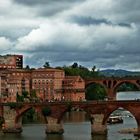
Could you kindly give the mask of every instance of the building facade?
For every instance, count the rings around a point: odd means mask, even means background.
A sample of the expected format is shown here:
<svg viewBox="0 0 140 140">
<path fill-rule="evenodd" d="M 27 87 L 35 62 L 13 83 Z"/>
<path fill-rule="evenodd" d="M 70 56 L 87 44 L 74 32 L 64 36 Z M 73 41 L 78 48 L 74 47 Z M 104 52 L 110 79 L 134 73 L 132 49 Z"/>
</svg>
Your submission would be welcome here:
<svg viewBox="0 0 140 140">
<path fill-rule="evenodd" d="M 83 79 L 79 76 L 66 76 L 64 80 L 63 81 L 63 88 L 62 86 L 63 90 L 62 95 L 64 100 L 71 101 L 81 101 L 85 100 L 85 83 Z"/>
<path fill-rule="evenodd" d="M 46 69 L 40 68 L 42 69 L 33 70 L 31 76 L 32 74 L 31 78 L 32 77 L 31 79 L 32 83 L 32 90 L 35 90 L 37 94 L 38 97 L 43 100 L 53 100 L 57 98 L 60 98 L 61 94 L 61 93 L 57 92 L 60 91 L 62 88 L 62 82 L 65 77 L 64 71 L 57 69 Z"/>
<path fill-rule="evenodd" d="M 22 69 L 23 67 L 23 56 L 21 55 L 0 55 L 0 69 Z"/>
<path fill-rule="evenodd" d="M 16 102 L 17 100 L 17 93 L 20 97 L 25 91 L 28 92 L 28 98 L 29 96 L 30 98 L 34 91 L 36 94 L 39 101 L 63 101 L 61 100 L 70 101 L 77 101 L 84 100 L 85 98 L 85 93 L 84 91 L 85 87 L 85 83 L 83 79 L 79 76 L 65 76 L 65 74 L 63 70 L 49 68 L 49 69 L 44 68 L 40 68 L 38 69 L 30 69 L 32 70 L 26 69 L 7 69 L 5 70 L 1 69 L 0 72 L 0 88 L 1 102 Z"/>
</svg>

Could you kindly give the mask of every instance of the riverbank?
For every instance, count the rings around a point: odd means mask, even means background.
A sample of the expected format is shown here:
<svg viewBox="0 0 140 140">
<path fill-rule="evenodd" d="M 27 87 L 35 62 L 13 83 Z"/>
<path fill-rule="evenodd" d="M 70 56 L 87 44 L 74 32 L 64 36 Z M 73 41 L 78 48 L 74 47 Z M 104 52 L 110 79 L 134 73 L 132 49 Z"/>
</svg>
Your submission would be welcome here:
<svg viewBox="0 0 140 140">
<path fill-rule="evenodd" d="M 118 132 L 122 134 L 132 134 L 133 132 L 133 134 L 137 132 L 137 128 L 125 128 L 119 131 Z"/>
</svg>

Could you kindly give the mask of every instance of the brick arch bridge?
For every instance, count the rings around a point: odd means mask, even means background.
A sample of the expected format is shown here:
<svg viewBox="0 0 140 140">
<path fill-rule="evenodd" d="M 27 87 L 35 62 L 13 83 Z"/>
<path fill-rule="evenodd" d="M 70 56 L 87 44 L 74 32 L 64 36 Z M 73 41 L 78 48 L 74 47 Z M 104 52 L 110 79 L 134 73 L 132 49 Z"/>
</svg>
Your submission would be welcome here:
<svg viewBox="0 0 140 140">
<path fill-rule="evenodd" d="M 7 132 L 17 133 L 18 132 L 22 132 L 22 115 L 30 109 L 34 107 L 37 112 L 41 112 L 42 108 L 45 107 L 50 107 L 51 109 L 51 115 L 46 117 L 46 133 L 52 134 L 56 133 L 61 134 L 64 132 L 62 121 L 63 115 L 67 112 L 69 107 L 73 107 L 80 108 L 87 112 L 90 116 L 91 126 L 91 132 L 93 135 L 96 134 L 106 134 L 107 132 L 107 120 L 111 113 L 117 109 L 121 107 L 131 112 L 134 117 L 135 117 L 137 124 L 138 129 L 137 134 L 140 134 L 140 101 L 94 101 L 90 102 L 71 102 L 68 104 L 67 102 L 63 102 L 43 103 L 23 103 L 21 107 L 17 107 L 13 109 L 10 108 L 9 105 L 5 104 L 0 104 L 1 112 L 0 110 L 0 115 L 3 116 L 5 121 L 2 128 L 2 131 L 6 133 Z"/>
<path fill-rule="evenodd" d="M 129 83 L 135 85 L 140 91 L 140 77 L 129 77 L 119 78 L 115 77 L 117 78 L 111 77 L 113 78 L 109 77 L 111 78 L 94 78 L 86 79 L 85 82 L 85 88 L 86 88 L 90 85 L 95 83 L 101 85 L 105 89 L 108 99 L 113 100 L 117 99 L 116 98 L 116 95 L 118 87 L 124 83 Z"/>
</svg>

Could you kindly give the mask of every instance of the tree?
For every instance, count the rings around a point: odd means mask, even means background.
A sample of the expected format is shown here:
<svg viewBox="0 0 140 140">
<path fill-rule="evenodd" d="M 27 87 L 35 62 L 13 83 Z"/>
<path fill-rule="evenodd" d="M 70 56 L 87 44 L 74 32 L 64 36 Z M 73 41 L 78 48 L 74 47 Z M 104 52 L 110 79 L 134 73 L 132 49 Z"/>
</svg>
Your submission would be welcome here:
<svg viewBox="0 0 140 140">
<path fill-rule="evenodd" d="M 50 68 L 50 63 L 48 62 L 44 62 L 46 63 L 42 66 L 45 68 Z"/>
<path fill-rule="evenodd" d="M 1 115 L 0 118 L 0 127 L 2 127 L 3 122 L 4 124 L 4 119 Z"/>
<path fill-rule="evenodd" d="M 22 119 L 23 123 L 34 122 L 35 120 L 35 109 L 32 108 L 29 110 L 24 114 Z"/>
<path fill-rule="evenodd" d="M 45 107 L 42 109 L 42 113 L 44 117 L 51 115 L 51 108 L 49 107 Z"/>
<path fill-rule="evenodd" d="M 24 98 L 27 98 L 29 94 L 28 91 L 23 91 L 22 94 Z"/>
<path fill-rule="evenodd" d="M 104 100 L 106 96 L 106 92 L 104 88 L 98 84 L 93 84 L 89 86 L 88 86 L 86 90 L 86 99 L 89 100 Z"/>
<path fill-rule="evenodd" d="M 37 90 L 32 90 L 30 94 L 30 97 L 33 98 L 37 98 L 36 91 Z"/>
<path fill-rule="evenodd" d="M 95 72 L 96 68 L 95 64 L 92 68 L 92 72 Z"/>
<path fill-rule="evenodd" d="M 26 65 L 25 69 L 28 70 L 30 70 L 30 66 L 28 65 Z"/>
<path fill-rule="evenodd" d="M 72 65 L 72 68 L 78 68 L 78 63 L 74 62 Z"/>
<path fill-rule="evenodd" d="M 17 92 L 17 102 L 23 102 L 24 100 L 24 96 L 22 95 L 20 96 Z"/>
</svg>

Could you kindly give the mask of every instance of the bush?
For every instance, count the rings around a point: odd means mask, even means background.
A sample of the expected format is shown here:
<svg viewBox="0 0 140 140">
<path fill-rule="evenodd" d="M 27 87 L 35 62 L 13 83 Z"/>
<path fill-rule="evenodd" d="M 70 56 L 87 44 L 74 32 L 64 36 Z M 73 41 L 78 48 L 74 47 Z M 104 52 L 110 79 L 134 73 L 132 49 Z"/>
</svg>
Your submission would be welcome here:
<svg viewBox="0 0 140 140">
<path fill-rule="evenodd" d="M 11 102 L 7 103 L 8 107 L 9 105 L 11 109 L 20 108 L 22 108 L 22 104 L 19 104 L 14 102 Z"/>
<path fill-rule="evenodd" d="M 71 102 L 68 102 L 67 105 L 67 111 L 70 112 L 72 108 L 72 106 Z"/>
<path fill-rule="evenodd" d="M 4 119 L 1 115 L 0 118 L 0 127 L 2 127 L 3 122 L 4 124 Z"/>
<path fill-rule="evenodd" d="M 43 117 L 44 115 L 45 117 L 51 115 L 51 108 L 49 107 L 44 107 L 42 110 Z"/>
</svg>

